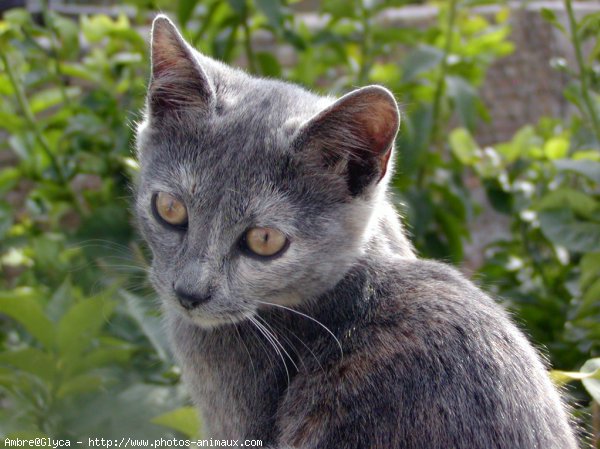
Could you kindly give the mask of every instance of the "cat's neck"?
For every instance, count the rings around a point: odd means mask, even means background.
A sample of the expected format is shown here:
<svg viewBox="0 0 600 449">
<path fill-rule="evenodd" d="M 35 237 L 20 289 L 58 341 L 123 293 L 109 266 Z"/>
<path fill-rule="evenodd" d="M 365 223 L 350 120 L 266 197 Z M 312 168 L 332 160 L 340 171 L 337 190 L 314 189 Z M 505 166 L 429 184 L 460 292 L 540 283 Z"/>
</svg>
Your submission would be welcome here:
<svg viewBox="0 0 600 449">
<path fill-rule="evenodd" d="M 397 257 L 413 259 L 416 257 L 413 247 L 406 235 L 397 212 L 391 201 L 385 196 L 377 202 L 366 233 L 366 237 L 365 254 L 367 258 L 380 258 Z"/>
</svg>

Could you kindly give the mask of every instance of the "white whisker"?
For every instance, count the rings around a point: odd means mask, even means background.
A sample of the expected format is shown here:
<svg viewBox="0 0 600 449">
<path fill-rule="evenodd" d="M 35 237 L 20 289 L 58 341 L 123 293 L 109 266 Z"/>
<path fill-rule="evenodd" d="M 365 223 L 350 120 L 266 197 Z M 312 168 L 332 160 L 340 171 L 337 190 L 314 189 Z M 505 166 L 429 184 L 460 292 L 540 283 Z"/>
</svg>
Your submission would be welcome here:
<svg viewBox="0 0 600 449">
<path fill-rule="evenodd" d="M 288 307 L 278 304 L 261 301 L 257 301 L 258 303 L 270 306 L 277 307 L 284 309 L 297 314 L 310 320 L 314 322 L 320 326 L 325 330 L 333 337 L 337 344 L 340 350 L 341 356 L 343 360 L 343 349 L 341 344 L 339 340 L 328 327 L 323 324 L 319 321 L 312 317 L 308 315 Z"/>
</svg>

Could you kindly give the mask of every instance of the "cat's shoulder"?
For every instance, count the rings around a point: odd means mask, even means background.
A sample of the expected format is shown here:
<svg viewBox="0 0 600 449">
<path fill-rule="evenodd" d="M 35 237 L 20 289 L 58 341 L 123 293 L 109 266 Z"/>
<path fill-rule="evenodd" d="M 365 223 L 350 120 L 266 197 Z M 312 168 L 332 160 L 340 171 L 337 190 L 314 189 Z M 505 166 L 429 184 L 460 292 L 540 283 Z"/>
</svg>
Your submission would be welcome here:
<svg viewBox="0 0 600 449">
<path fill-rule="evenodd" d="M 391 330 L 404 332 L 408 329 L 417 329 L 424 339 L 433 334 L 446 333 L 446 335 L 464 336 L 470 333 L 484 334 L 501 331 L 512 333 L 514 326 L 510 323 L 509 314 L 500 303 L 492 298 L 455 268 L 447 264 L 435 261 L 419 259 L 397 258 L 372 267 L 368 281 L 373 307 L 366 321 L 370 325 L 379 326 L 385 322 Z"/>
</svg>

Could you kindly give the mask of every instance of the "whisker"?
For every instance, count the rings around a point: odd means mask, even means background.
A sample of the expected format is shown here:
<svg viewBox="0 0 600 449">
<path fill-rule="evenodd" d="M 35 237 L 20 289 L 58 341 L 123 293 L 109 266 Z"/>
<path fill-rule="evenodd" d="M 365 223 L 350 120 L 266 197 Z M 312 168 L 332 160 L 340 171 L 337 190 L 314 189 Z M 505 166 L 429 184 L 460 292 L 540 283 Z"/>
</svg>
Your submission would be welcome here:
<svg viewBox="0 0 600 449">
<path fill-rule="evenodd" d="M 299 371 L 297 366 L 293 359 L 290 355 L 286 350 L 285 348 L 277 338 L 277 336 L 273 329 L 264 319 L 257 315 L 256 319 L 261 321 L 265 327 L 269 332 L 275 341 L 288 358 L 296 370 L 297 371 Z"/>
<path fill-rule="evenodd" d="M 333 337 L 337 344 L 340 350 L 341 356 L 343 360 L 343 349 L 340 341 L 330 329 L 326 326 L 316 319 L 308 315 L 288 307 L 278 304 L 261 301 L 255 301 L 261 304 L 277 307 L 284 309 L 297 314 L 310 320 L 314 322 L 320 326 L 325 330 Z"/>
<path fill-rule="evenodd" d="M 283 355 L 277 346 L 274 342 L 267 329 L 259 322 L 253 317 L 249 317 L 250 321 L 255 324 L 255 325 L 275 350 L 279 356 L 283 364 L 286 374 L 287 382 L 289 386 L 290 380 L 289 371 L 285 362 Z"/>
<path fill-rule="evenodd" d="M 236 322 L 231 318 L 230 319 L 231 323 L 235 330 L 236 334 L 236 338 L 244 347 L 250 361 L 254 376 L 255 381 L 254 384 L 254 390 L 255 397 L 257 394 L 257 372 L 254 365 L 253 359 L 248 348 L 241 335 Z"/>
<path fill-rule="evenodd" d="M 283 329 L 280 330 L 288 332 L 301 344 L 303 345 L 306 350 L 310 353 L 317 363 L 322 372 L 326 372 L 325 371 L 318 358 L 309 346 L 296 334 L 293 331 L 286 327 L 282 320 L 275 316 L 271 317 L 282 325 Z M 284 336 L 292 348 L 294 346 L 291 341 Z M 296 352 L 300 358 L 297 348 Z"/>
</svg>

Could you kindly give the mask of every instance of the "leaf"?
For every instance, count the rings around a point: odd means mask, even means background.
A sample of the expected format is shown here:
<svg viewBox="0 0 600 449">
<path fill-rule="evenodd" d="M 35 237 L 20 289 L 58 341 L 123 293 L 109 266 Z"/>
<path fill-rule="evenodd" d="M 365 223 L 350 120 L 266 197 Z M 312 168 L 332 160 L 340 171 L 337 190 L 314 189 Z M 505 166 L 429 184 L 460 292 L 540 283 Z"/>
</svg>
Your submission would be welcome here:
<svg viewBox="0 0 600 449">
<path fill-rule="evenodd" d="M 583 255 L 580 262 L 580 268 L 581 272 L 580 283 L 581 288 L 584 289 L 593 282 L 598 279 L 600 279 L 600 253 L 594 253 L 590 252 Z"/>
<path fill-rule="evenodd" d="M 600 375 L 600 367 L 591 372 L 572 372 L 557 370 L 553 370 L 549 373 L 551 378 L 555 383 L 559 385 L 563 385 L 571 381 L 577 380 L 581 381 L 584 379 L 592 378 Z"/>
<path fill-rule="evenodd" d="M 91 392 L 99 389 L 104 384 L 104 380 L 100 375 L 85 374 L 71 378 L 59 387 L 56 393 L 58 398 L 62 399 L 67 396 Z"/>
<path fill-rule="evenodd" d="M 564 27 L 558 20 L 554 11 L 548 8 L 542 7 L 540 13 L 541 13 L 541 17 L 555 27 L 560 30 L 564 33 L 566 33 L 566 31 Z"/>
<path fill-rule="evenodd" d="M 598 209 L 599 203 L 592 197 L 580 191 L 566 187 L 562 187 L 545 195 L 534 207 L 538 210 L 568 208 L 572 210 L 577 214 L 583 217 L 590 218 L 594 217 L 594 212 Z"/>
<path fill-rule="evenodd" d="M 185 26 L 190 19 L 199 0 L 180 0 L 178 3 L 177 13 L 177 17 L 179 22 L 181 26 Z"/>
<path fill-rule="evenodd" d="M 139 297 L 125 290 L 119 290 L 119 293 L 124 300 L 127 307 L 127 311 L 129 315 L 139 326 L 153 346 L 161 360 L 166 361 L 170 361 L 169 353 L 163 329 L 164 329 L 159 318 L 154 316 L 149 315 L 148 311 Z"/>
<path fill-rule="evenodd" d="M 68 357 L 76 357 L 85 351 L 93 339 L 98 336 L 99 331 L 109 318 L 116 303 L 108 300 L 102 296 L 98 296 L 90 299 L 83 300 L 71 306 L 65 315 L 63 316 L 58 325 L 56 339 L 58 348 L 60 353 Z"/>
<path fill-rule="evenodd" d="M 586 361 L 579 371 L 589 374 L 589 376 L 582 379 L 582 383 L 591 396 L 593 397 L 595 401 L 600 402 L 600 358 L 593 358 Z"/>
<path fill-rule="evenodd" d="M 0 240 L 4 239 L 6 234 L 11 227 L 13 223 L 13 214 L 12 207 L 8 204 L 4 202 L 0 201 Z"/>
<path fill-rule="evenodd" d="M 587 287 L 583 293 L 582 298 L 577 310 L 576 318 L 579 319 L 589 316 L 598 312 L 600 308 L 600 278 L 596 278 L 594 282 L 593 282 Z"/>
<path fill-rule="evenodd" d="M 577 31 L 579 38 L 583 41 L 590 37 L 597 37 L 600 33 L 600 12 L 586 14 L 580 21 L 577 26 Z"/>
<path fill-rule="evenodd" d="M 450 133 L 449 141 L 453 153 L 462 164 L 467 165 L 473 165 L 478 159 L 477 154 L 479 150 L 478 146 L 467 129 L 463 128 L 457 128 Z"/>
<path fill-rule="evenodd" d="M 36 348 L 27 348 L 15 351 L 7 351 L 0 353 L 0 364 L 6 364 L 36 376 L 50 383 L 52 382 L 56 374 L 55 361 L 50 355 Z"/>
<path fill-rule="evenodd" d="M 32 95 L 30 102 L 31 111 L 35 114 L 57 105 L 63 103 L 64 99 L 63 92 L 60 88 L 49 88 Z M 81 89 L 78 87 L 68 87 L 63 90 L 66 98 L 70 100 L 75 98 L 81 94 Z"/>
<path fill-rule="evenodd" d="M 69 305 L 73 302 L 72 287 L 70 276 L 67 277 L 51 297 L 46 307 L 46 313 L 49 318 L 57 323 L 67 310 Z"/>
<path fill-rule="evenodd" d="M 9 132 L 14 132 L 22 128 L 26 122 L 23 118 L 15 114 L 2 111 L 0 111 L 0 128 L 2 128 Z"/>
<path fill-rule="evenodd" d="M 178 431 L 190 438 L 194 438 L 198 436 L 200 429 L 200 423 L 198 414 L 195 408 L 187 406 L 189 407 L 183 407 L 163 414 L 156 417 L 151 420 L 152 423 L 161 425 Z"/>
<path fill-rule="evenodd" d="M 570 250 L 584 253 L 600 251 L 600 223 L 576 220 L 571 210 L 567 209 L 551 209 L 542 211 L 538 214 L 541 229 L 545 236 L 556 245 L 563 246 Z"/>
<path fill-rule="evenodd" d="M 152 418 L 158 415 L 182 406 L 186 399 L 181 388 L 160 386 L 147 384 L 134 383 L 129 385 L 124 385 L 125 389 L 116 388 L 107 390 L 104 394 L 100 391 L 92 396 L 89 401 L 82 403 L 76 408 L 70 407 L 63 412 L 65 425 L 73 434 L 88 435 L 109 435 L 113 438 L 129 437 L 154 440 L 153 439 L 174 437 L 176 433 L 151 422 Z"/>
<path fill-rule="evenodd" d="M 556 159 L 563 158 L 567 155 L 570 144 L 569 140 L 563 137 L 551 137 L 544 145 L 543 150 L 545 155 L 550 159 Z"/>
<path fill-rule="evenodd" d="M 270 25 L 278 30 L 280 28 L 283 21 L 283 17 L 282 6 L 279 0 L 255 0 L 257 8 L 266 16 Z"/>
<path fill-rule="evenodd" d="M 476 90 L 463 78 L 456 76 L 446 76 L 446 83 L 449 96 L 453 99 L 457 112 L 461 122 L 465 126 L 471 131 L 475 129 L 477 115 L 476 104 L 478 97 Z"/>
<path fill-rule="evenodd" d="M 278 61 L 272 53 L 264 52 L 258 52 L 256 55 L 256 59 L 260 68 L 260 71 L 263 76 L 272 77 L 281 77 L 281 66 Z"/>
<path fill-rule="evenodd" d="M 41 306 L 35 298 L 38 294 L 37 291 L 27 288 L 23 288 L 8 292 L 0 292 L 0 313 L 4 313 L 20 323 L 28 332 L 47 348 L 51 348 L 55 337 L 54 332 L 55 332 L 53 323 L 47 318 Z"/>
<path fill-rule="evenodd" d="M 227 0 L 227 1 L 229 5 L 239 16 L 244 17 L 247 15 L 247 9 L 246 0 Z"/>
<path fill-rule="evenodd" d="M 535 148 L 541 143 L 540 138 L 536 135 L 535 130 L 531 125 L 526 125 L 517 131 L 510 142 L 497 145 L 496 150 L 505 157 L 506 161 L 510 163 L 521 157 L 527 157 L 532 151 Z"/>
<path fill-rule="evenodd" d="M 421 45 L 410 53 L 402 63 L 403 71 L 403 81 L 404 83 L 412 81 L 419 75 L 439 65 L 443 59 L 444 55 L 443 51 L 435 47 L 426 45 Z"/>
<path fill-rule="evenodd" d="M 578 160 L 560 159 L 553 162 L 559 171 L 573 171 L 587 178 L 596 183 L 600 184 L 600 162 L 584 159 Z"/>
</svg>

